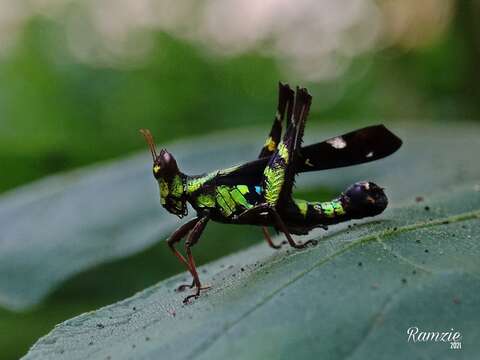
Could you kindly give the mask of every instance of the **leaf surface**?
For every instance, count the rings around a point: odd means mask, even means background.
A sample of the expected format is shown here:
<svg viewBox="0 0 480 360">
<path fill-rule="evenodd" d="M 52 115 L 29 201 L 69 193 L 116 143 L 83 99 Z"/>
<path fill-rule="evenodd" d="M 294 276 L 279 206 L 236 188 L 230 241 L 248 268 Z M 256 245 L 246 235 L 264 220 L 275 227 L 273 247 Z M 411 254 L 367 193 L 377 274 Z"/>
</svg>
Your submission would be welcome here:
<svg viewBox="0 0 480 360">
<path fill-rule="evenodd" d="M 120 302 L 64 322 L 35 344 L 24 359 L 128 359 L 227 359 L 263 358 L 306 359 L 317 358 L 342 359 L 473 358 L 478 353 L 480 292 L 480 193 L 474 183 L 435 194 L 428 201 L 429 210 L 425 210 L 424 203 L 409 201 L 390 209 L 379 219 L 357 223 L 353 226 L 343 225 L 325 234 L 317 232 L 311 235 L 322 240 L 318 246 L 302 251 L 282 250 L 275 252 L 262 243 L 201 268 L 202 280 L 214 287 L 192 304 L 184 306 L 180 301 L 185 295 L 174 292 L 184 275 L 175 276 Z M 448 331 L 452 328 L 462 334 L 462 350 L 450 350 L 450 342 L 407 343 L 407 330 L 411 326 L 428 331 Z"/>
<path fill-rule="evenodd" d="M 141 251 L 155 242 L 166 237 L 181 221 L 165 212 L 159 205 L 158 190 L 151 174 L 151 159 L 143 152 L 127 158 L 51 177 L 4 194 L 0 199 L 0 305 L 15 310 L 22 310 L 39 302 L 65 279 L 93 266 Z M 406 124 L 391 127 L 404 141 L 403 147 L 394 155 L 386 159 L 354 167 L 302 175 L 298 182 L 299 188 L 321 185 L 341 190 L 354 181 L 370 179 L 385 187 L 393 207 L 400 201 L 435 192 L 446 192 L 460 184 L 480 179 L 480 169 L 475 158 L 480 149 L 479 128 L 472 125 L 459 125 L 436 128 Z M 184 172 L 194 174 L 230 166 L 253 158 L 263 142 L 263 130 L 233 131 L 179 142 L 168 146 Z M 353 129 L 347 128 L 310 127 L 307 133 L 307 145 Z"/>
</svg>

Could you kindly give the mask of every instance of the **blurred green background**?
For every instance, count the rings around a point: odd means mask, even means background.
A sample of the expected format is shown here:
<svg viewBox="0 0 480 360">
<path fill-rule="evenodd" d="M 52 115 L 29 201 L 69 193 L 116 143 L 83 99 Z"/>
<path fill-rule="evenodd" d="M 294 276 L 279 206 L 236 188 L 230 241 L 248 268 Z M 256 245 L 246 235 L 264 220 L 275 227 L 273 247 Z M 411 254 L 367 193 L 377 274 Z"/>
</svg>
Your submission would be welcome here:
<svg viewBox="0 0 480 360">
<path fill-rule="evenodd" d="M 48 175 L 107 159 L 117 158 L 146 146 L 137 131 L 141 127 L 150 128 L 160 143 L 225 129 L 257 125 L 268 131 L 276 103 L 276 87 L 279 80 L 307 86 L 315 97 L 310 121 L 354 123 L 361 120 L 376 123 L 386 120 L 447 121 L 479 119 L 480 1 L 393 1 L 353 0 L 339 3 L 333 0 L 288 2 L 284 1 L 221 1 L 121 0 L 115 1 L 5 0 L 0 2 L 0 192 L 5 191 Z M 24 354 L 34 341 L 63 320 L 124 298 L 183 269 L 164 247 L 160 244 L 132 257 L 97 267 L 68 281 L 42 304 L 24 314 L 0 310 L 0 347 L 2 359 L 14 359 Z M 222 224 L 208 227 L 195 254 L 201 264 L 250 245 L 261 238 L 255 228 L 236 228 L 234 232 Z M 303 196 L 329 197 L 337 189 L 319 189 Z M 215 240 L 223 236 L 230 237 L 220 248 Z"/>
</svg>

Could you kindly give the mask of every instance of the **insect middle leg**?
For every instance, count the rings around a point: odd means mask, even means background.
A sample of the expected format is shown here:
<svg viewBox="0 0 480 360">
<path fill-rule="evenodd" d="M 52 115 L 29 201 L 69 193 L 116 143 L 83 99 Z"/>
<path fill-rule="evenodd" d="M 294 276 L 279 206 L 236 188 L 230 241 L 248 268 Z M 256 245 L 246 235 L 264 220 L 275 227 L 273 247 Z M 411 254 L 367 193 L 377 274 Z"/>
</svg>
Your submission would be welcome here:
<svg viewBox="0 0 480 360">
<path fill-rule="evenodd" d="M 264 203 L 265 204 L 260 204 L 245 211 L 239 215 L 235 220 L 242 221 L 249 223 L 251 218 L 253 220 L 260 215 L 266 213 L 272 216 L 275 226 L 282 232 L 283 232 L 290 246 L 298 249 L 302 249 L 306 247 L 311 244 L 316 246 L 317 242 L 316 240 L 309 240 L 304 243 L 299 243 L 294 240 L 291 235 L 287 227 L 276 210 L 276 209 L 268 204 Z"/>
<path fill-rule="evenodd" d="M 262 226 L 262 231 L 265 239 L 268 245 L 274 249 L 279 249 L 283 246 L 282 245 L 287 243 L 286 241 L 282 241 L 279 245 L 275 244 L 272 239 L 268 230 L 268 227 L 264 226 Z"/>
</svg>

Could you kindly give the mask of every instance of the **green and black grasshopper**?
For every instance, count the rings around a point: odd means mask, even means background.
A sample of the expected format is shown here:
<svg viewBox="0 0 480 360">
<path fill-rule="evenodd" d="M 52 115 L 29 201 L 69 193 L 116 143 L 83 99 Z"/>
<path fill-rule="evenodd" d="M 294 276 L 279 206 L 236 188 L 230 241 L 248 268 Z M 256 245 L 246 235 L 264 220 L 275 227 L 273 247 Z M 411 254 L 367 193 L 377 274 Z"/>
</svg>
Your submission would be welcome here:
<svg viewBox="0 0 480 360">
<path fill-rule="evenodd" d="M 277 112 L 269 135 L 257 159 L 238 166 L 197 176 L 186 175 L 180 171 L 172 154 L 163 148 L 158 154 L 151 133 L 147 130 L 141 130 L 147 141 L 153 158 L 153 175 L 159 183 L 161 203 L 169 212 L 180 217 L 187 215 L 187 202 L 195 209 L 197 216 L 183 225 L 172 234 L 167 243 L 174 254 L 187 267 L 193 278 L 192 284 L 179 286 L 179 290 L 196 287 L 195 294 L 185 297 L 184 302 L 197 297 L 203 289 L 196 268 L 191 248 L 196 244 L 207 224 L 211 220 L 223 223 L 256 225 L 261 226 L 266 240 L 271 247 L 278 249 L 281 245 L 274 244 L 267 230 L 269 226 L 284 234 L 290 246 L 300 249 L 316 242 L 312 240 L 302 243 L 294 240 L 290 234 L 303 235 L 318 227 L 325 228 L 331 224 L 378 215 L 386 208 L 388 201 L 383 189 L 372 182 L 358 182 L 352 185 L 336 198 L 326 202 L 311 202 L 293 198 L 292 191 L 296 174 L 304 172 L 335 168 L 370 162 L 392 154 L 401 146 L 402 141 L 382 125 L 371 126 L 304 147 L 301 146 L 305 126 L 312 98 L 305 88 L 297 88 L 295 94 L 289 86 L 280 83 Z M 175 244 L 188 234 L 184 256 L 175 248 Z M 286 131 L 282 139 L 282 124 L 285 120 Z"/>
</svg>

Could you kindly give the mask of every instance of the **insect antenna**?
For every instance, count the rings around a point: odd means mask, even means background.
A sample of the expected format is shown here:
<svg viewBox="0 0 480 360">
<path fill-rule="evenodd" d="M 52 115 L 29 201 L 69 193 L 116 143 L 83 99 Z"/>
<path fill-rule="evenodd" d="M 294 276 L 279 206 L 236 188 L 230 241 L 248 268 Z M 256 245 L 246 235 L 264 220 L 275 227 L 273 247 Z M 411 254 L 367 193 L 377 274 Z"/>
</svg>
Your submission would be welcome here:
<svg viewBox="0 0 480 360">
<path fill-rule="evenodd" d="M 149 148 L 152 155 L 152 156 L 154 162 L 158 156 L 154 140 L 152 135 L 149 129 L 139 129 L 140 133 L 144 136 Z"/>
</svg>

